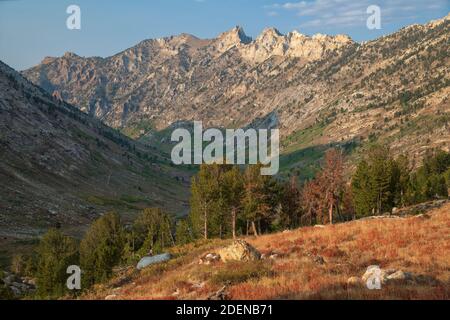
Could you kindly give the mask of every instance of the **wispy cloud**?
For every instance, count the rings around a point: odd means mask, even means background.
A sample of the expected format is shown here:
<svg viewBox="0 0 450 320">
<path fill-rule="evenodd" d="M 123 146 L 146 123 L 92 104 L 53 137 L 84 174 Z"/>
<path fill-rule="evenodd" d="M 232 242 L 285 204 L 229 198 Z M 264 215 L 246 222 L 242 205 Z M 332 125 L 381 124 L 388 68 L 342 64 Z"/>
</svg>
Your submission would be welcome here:
<svg viewBox="0 0 450 320">
<path fill-rule="evenodd" d="M 297 16 L 301 19 L 300 27 L 332 26 L 341 27 L 350 27 L 360 25 L 365 22 L 368 16 L 366 10 L 371 5 L 377 5 L 381 8 L 382 20 L 386 22 L 401 19 L 414 18 L 417 13 L 422 13 L 435 10 L 445 10 L 448 5 L 448 0 L 432 0 L 428 1 L 418 0 L 361 0 L 357 1 L 353 0 L 313 0 L 311 1 L 288 2 L 264 6 L 268 13 L 280 13 L 284 11 L 288 11 L 295 12 Z"/>
</svg>

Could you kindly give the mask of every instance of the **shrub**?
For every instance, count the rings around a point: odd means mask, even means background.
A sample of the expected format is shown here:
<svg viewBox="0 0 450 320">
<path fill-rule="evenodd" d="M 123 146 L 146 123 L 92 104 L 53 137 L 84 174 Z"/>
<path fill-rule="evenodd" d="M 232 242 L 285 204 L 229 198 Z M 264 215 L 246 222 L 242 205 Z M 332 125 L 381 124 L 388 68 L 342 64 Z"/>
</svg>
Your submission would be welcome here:
<svg viewBox="0 0 450 320">
<path fill-rule="evenodd" d="M 248 262 L 232 262 L 225 264 L 224 268 L 212 277 L 211 281 L 216 284 L 231 284 L 229 285 L 245 282 L 251 279 L 258 279 L 263 277 L 267 277 L 273 275 L 273 272 L 268 264 L 261 261 L 252 261 Z"/>
<path fill-rule="evenodd" d="M 16 254 L 12 257 L 11 266 L 11 272 L 19 276 L 23 276 L 25 271 L 25 265 L 26 261 L 25 257 L 21 254 Z"/>
</svg>

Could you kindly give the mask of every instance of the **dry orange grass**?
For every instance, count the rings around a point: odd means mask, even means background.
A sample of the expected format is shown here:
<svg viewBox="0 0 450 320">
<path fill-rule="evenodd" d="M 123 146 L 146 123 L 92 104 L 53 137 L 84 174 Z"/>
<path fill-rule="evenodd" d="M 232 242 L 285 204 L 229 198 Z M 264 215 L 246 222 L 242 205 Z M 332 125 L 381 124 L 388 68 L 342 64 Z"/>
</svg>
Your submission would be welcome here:
<svg viewBox="0 0 450 320">
<path fill-rule="evenodd" d="M 131 280 L 125 285 L 114 291 L 106 286 L 100 287 L 83 297 L 87 299 L 102 299 L 109 294 L 115 294 L 117 299 L 204 299 L 228 283 L 227 291 L 230 298 L 247 300 L 256 299 L 449 299 L 450 286 L 450 204 L 433 211 L 422 217 L 392 218 L 358 221 L 319 228 L 310 227 L 282 233 L 245 239 L 262 252 L 274 252 L 279 254 L 279 258 L 264 260 L 262 265 L 249 266 L 242 262 L 234 263 L 232 267 L 222 263 L 210 265 L 198 265 L 198 257 L 230 243 L 220 240 L 177 248 L 178 257 L 165 265 L 154 266 L 131 276 Z M 363 286 L 347 286 L 347 278 L 354 276 L 361 276 L 369 265 L 375 265 L 385 268 L 398 269 L 435 278 L 437 282 L 421 285 L 388 285 L 379 290 L 369 290 Z M 325 263 L 317 263 L 317 256 L 323 257 Z M 264 272 L 257 271 L 264 268 Z"/>
</svg>

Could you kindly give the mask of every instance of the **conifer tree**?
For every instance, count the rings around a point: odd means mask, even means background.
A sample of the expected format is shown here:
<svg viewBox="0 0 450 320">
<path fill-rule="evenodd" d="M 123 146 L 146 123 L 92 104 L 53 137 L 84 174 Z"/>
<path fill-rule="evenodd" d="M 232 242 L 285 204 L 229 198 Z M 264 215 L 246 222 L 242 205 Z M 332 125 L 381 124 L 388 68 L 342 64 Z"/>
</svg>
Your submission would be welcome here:
<svg viewBox="0 0 450 320">
<path fill-rule="evenodd" d="M 393 176 L 392 181 L 393 182 L 392 189 L 394 193 L 394 202 L 397 207 L 405 207 L 408 203 L 407 194 L 410 187 L 410 179 L 411 171 L 409 168 L 408 158 L 404 155 L 400 155 L 393 164 L 392 172 Z"/>
<path fill-rule="evenodd" d="M 139 215 L 133 225 L 134 246 L 137 250 L 138 247 L 138 255 L 141 257 L 150 253 L 155 254 L 161 253 L 165 248 L 175 245 L 172 233 L 172 222 L 170 216 L 161 209 L 157 208 L 147 208 Z"/>
<path fill-rule="evenodd" d="M 103 216 L 94 222 L 86 233 L 80 245 L 80 261 L 83 272 L 82 283 L 85 288 L 89 287 L 94 284 L 105 281 L 111 276 L 113 268 L 120 262 L 124 246 L 125 236 L 120 217 L 115 213 L 108 213 Z"/>
<path fill-rule="evenodd" d="M 372 192 L 375 199 L 372 199 L 372 204 L 375 200 L 375 211 L 377 214 L 381 214 L 386 211 L 390 211 L 392 207 L 392 179 L 392 162 L 389 155 L 389 151 L 386 147 L 376 146 L 369 151 L 368 159 L 370 159 L 369 173 L 371 180 Z"/>
<path fill-rule="evenodd" d="M 48 299 L 57 298 L 68 292 L 66 285 L 67 275 L 67 268 L 72 265 L 77 265 L 79 260 L 78 249 L 77 242 L 73 239 L 64 235 L 58 230 L 54 229 L 50 229 L 43 237 L 40 241 L 37 250 L 38 261 L 37 262 L 36 280 L 37 288 L 37 296 L 41 298 Z"/>
<path fill-rule="evenodd" d="M 192 178 L 190 203 L 191 205 L 190 218 L 192 222 L 195 236 L 198 237 L 200 236 L 207 240 L 210 235 L 216 233 L 217 229 L 217 219 L 215 219 L 220 212 L 222 204 L 220 185 L 222 170 L 219 165 L 214 164 L 212 165 L 202 165 L 198 174 Z"/>
<path fill-rule="evenodd" d="M 244 194 L 244 183 L 242 174 L 240 170 L 237 166 L 233 166 L 231 169 L 224 173 L 223 177 L 221 181 L 221 185 L 222 191 L 224 208 L 229 214 L 229 219 L 231 222 L 231 233 L 233 238 L 236 238 L 237 223 L 240 216 L 240 212 L 242 209 L 242 201 Z"/>
<path fill-rule="evenodd" d="M 283 185 L 283 189 L 281 195 L 281 210 L 279 220 L 280 220 L 279 224 L 282 229 L 290 228 L 294 228 L 299 226 L 300 211 L 301 207 L 300 202 L 300 192 L 297 181 L 297 177 L 292 176 L 288 182 Z"/>
<path fill-rule="evenodd" d="M 177 222 L 176 231 L 176 244 L 178 245 L 182 245 L 187 244 L 193 241 L 194 239 L 193 240 L 192 230 L 187 219 L 182 219 Z"/>
<path fill-rule="evenodd" d="M 274 214 L 276 208 L 279 203 L 280 193 L 281 189 L 275 180 L 268 176 L 264 176 L 260 174 L 261 164 L 248 166 L 244 175 L 244 185 L 243 210 L 245 217 L 249 223 L 253 234 L 257 236 L 264 229 L 269 230 Z"/>
<path fill-rule="evenodd" d="M 351 182 L 352 189 L 353 199 L 356 216 L 359 218 L 370 214 L 373 208 L 375 208 L 373 188 L 372 186 L 369 169 L 369 164 L 363 159 L 358 165 L 355 173 L 352 178 L 352 184 Z"/>
</svg>

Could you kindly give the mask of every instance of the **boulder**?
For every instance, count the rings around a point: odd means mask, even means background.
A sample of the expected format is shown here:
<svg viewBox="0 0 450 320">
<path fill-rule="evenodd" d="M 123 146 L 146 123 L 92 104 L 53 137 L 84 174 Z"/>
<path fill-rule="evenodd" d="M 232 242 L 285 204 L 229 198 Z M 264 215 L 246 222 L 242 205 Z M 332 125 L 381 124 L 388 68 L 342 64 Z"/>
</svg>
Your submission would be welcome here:
<svg viewBox="0 0 450 320">
<path fill-rule="evenodd" d="M 387 276 L 386 280 L 388 281 L 386 282 L 399 282 L 401 283 L 413 280 L 413 276 L 411 273 L 405 272 L 401 270 L 399 270 Z"/>
<path fill-rule="evenodd" d="M 218 254 L 214 253 L 208 253 L 199 259 L 199 264 L 203 264 L 208 265 L 214 262 L 216 262 L 220 260 L 220 256 Z"/>
<path fill-rule="evenodd" d="M 11 284 L 16 281 L 16 277 L 14 275 L 10 274 L 8 274 L 3 280 L 4 283 L 8 285 L 12 285 Z"/>
<path fill-rule="evenodd" d="M 396 272 L 396 270 L 390 269 L 382 269 L 378 266 L 372 265 L 373 266 L 369 266 L 364 274 L 361 278 L 364 283 L 367 283 L 368 280 L 374 278 L 379 277 L 380 281 L 381 284 L 385 284 L 388 280 L 388 276 Z"/>
<path fill-rule="evenodd" d="M 171 255 L 167 253 L 163 253 L 165 254 L 162 254 L 154 256 L 147 256 L 142 258 L 137 265 L 137 269 L 140 270 L 154 264 L 165 262 L 170 260 L 171 259 Z"/>
<path fill-rule="evenodd" d="M 235 240 L 232 245 L 222 249 L 218 252 L 218 254 L 223 262 L 234 261 L 251 261 L 260 260 L 261 256 L 260 252 L 253 247 L 244 240 Z"/>
<path fill-rule="evenodd" d="M 418 284 L 435 285 L 439 282 L 434 278 L 430 276 L 422 275 L 418 275 L 400 270 L 388 269 L 382 269 L 377 266 L 369 266 L 366 271 L 364 275 L 361 277 L 361 281 L 366 284 L 369 279 L 373 279 L 379 277 L 381 285 L 400 284 Z"/>
</svg>

